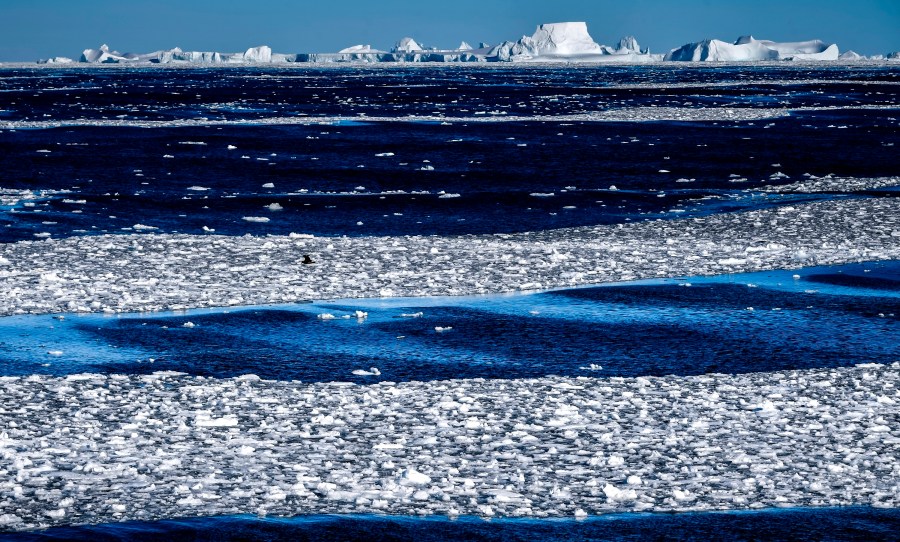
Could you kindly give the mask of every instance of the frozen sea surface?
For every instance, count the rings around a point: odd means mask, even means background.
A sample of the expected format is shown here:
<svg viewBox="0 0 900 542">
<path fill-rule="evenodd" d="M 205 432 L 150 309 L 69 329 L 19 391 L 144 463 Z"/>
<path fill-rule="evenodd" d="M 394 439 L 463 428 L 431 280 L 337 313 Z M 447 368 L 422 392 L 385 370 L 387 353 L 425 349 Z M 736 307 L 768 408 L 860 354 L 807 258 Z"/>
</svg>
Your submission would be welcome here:
<svg viewBox="0 0 900 542">
<path fill-rule="evenodd" d="M 0 522 L 4 530 L 31 530 L 54 525 L 253 513 L 277 516 L 330 513 L 553 518 L 635 511 L 705 511 L 754 508 L 863 505 L 889 509 L 900 506 L 899 363 L 836 368 L 688 377 L 485 379 L 370 384 L 279 382 L 251 376 L 220 379 L 177 374 L 0 377 L 0 458 Z"/>
<path fill-rule="evenodd" d="M 370 237 L 242 236 L 147 234 L 89 236 L 0 244 L 0 314 L 71 312 L 128 312 L 270 304 L 356 297 L 406 297 L 477 294 L 543 289 L 647 278 L 719 274 L 900 258 L 900 198 L 864 198 L 840 201 L 826 201 L 739 213 L 726 213 L 691 219 L 647 222 L 496 235 Z M 315 264 L 303 265 L 304 255 L 312 255 Z"/>
<path fill-rule="evenodd" d="M 10 316 L 0 319 L 0 373 L 8 375 L 50 374 L 63 375 L 86 372 L 138 374 L 167 370 L 212 377 L 231 377 L 249 373 L 276 380 L 377 382 L 463 378 L 524 378 L 550 375 L 591 376 L 689 375 L 716 372 L 739 373 L 900 361 L 900 262 L 875 262 L 841 266 L 681 279 L 654 280 L 535 294 L 335 301 L 272 307 L 123 315 Z M 355 375 L 353 371 L 368 371 L 378 367 L 379 374 Z"/>
</svg>

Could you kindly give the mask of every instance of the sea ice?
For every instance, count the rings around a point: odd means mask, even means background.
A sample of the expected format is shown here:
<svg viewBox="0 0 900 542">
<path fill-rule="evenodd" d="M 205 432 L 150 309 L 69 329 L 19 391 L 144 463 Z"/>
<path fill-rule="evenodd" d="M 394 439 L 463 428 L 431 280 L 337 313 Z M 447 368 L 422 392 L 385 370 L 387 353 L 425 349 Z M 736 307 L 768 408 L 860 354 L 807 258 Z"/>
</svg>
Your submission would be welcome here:
<svg viewBox="0 0 900 542">
<path fill-rule="evenodd" d="M 632 279 L 715 274 L 900 258 L 900 201 L 895 197 L 827 201 L 704 217 L 498 235 L 370 237 L 256 236 L 228 237 L 205 232 L 197 235 L 142 233 L 35 240 L 0 245 L 0 314 L 83 312 L 127 312 L 282 303 L 316 299 L 475 294 L 574 286 Z M 307 253 L 320 265 L 309 266 L 301 263 Z"/>
<path fill-rule="evenodd" d="M 721 510 L 782 506 L 900 506 L 900 429 L 900 363 L 839 368 L 688 377 L 484 379 L 354 385 L 340 382 L 310 384 L 261 380 L 254 376 L 224 379 L 194 377 L 172 372 L 147 375 L 98 375 L 4 377 L 0 397 L 0 470 L 0 530 L 30 530 L 50 525 L 248 513 L 274 515 L 370 513 L 566 517 L 633 511 Z"/>
</svg>

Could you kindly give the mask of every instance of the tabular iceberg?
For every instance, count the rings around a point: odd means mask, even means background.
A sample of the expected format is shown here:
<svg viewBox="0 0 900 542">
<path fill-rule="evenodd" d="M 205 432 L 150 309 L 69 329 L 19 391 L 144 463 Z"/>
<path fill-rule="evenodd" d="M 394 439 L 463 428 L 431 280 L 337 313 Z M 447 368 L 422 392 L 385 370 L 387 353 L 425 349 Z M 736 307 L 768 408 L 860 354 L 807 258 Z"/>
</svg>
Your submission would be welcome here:
<svg viewBox="0 0 900 542">
<path fill-rule="evenodd" d="M 827 44 L 820 40 L 780 43 L 767 40 L 758 40 L 750 36 L 742 36 L 732 44 L 714 39 L 709 39 L 684 45 L 669 52 L 664 59 L 668 61 L 720 61 L 724 62 L 745 61 L 805 60 L 837 60 L 840 54 L 838 46 L 834 44 Z"/>
<path fill-rule="evenodd" d="M 607 60 L 642 61 L 659 60 L 659 58 L 654 58 L 645 50 L 641 50 L 635 38 L 630 36 L 621 39 L 618 45 L 614 48 L 596 43 L 588 32 L 586 22 L 565 22 L 539 25 L 533 36 L 524 36 L 516 42 L 503 42 L 491 50 L 488 57 L 501 61 L 542 61 L 563 60 L 602 61 Z"/>
</svg>

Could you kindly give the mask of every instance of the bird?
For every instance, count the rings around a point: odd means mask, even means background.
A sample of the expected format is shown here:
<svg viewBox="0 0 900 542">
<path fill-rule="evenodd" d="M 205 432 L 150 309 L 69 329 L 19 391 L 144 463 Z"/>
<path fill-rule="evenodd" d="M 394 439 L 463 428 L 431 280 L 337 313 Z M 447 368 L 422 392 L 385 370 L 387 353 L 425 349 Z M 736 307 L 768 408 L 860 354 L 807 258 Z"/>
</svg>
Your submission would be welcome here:
<svg viewBox="0 0 900 542">
<path fill-rule="evenodd" d="M 303 258 L 302 264 L 313 264 L 314 262 L 309 255 L 304 255 Z"/>
<path fill-rule="evenodd" d="M 354 370 L 352 372 L 353 375 L 360 376 L 379 376 L 381 373 L 379 369 L 372 366 L 368 371 L 360 369 Z"/>
</svg>

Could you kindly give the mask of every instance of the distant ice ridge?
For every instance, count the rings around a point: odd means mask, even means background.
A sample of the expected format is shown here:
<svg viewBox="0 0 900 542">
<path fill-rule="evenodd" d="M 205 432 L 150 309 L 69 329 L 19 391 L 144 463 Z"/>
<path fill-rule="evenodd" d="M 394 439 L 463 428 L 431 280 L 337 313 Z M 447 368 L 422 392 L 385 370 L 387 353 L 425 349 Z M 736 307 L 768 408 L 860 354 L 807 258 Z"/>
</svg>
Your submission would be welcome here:
<svg viewBox="0 0 900 542">
<path fill-rule="evenodd" d="M 31 530 L 51 525 L 235 514 L 283 515 L 349 513 L 502 517 L 568 517 L 632 511 L 702 511 L 773 507 L 858 505 L 900 507 L 900 427 L 900 363 L 839 368 L 687 377 L 588 378 L 552 377 L 516 380 L 461 380 L 372 384 L 276 382 L 249 375 L 225 380 L 176 374 L 1 377 L 0 452 L 5 475 L 0 485 L 0 531 Z"/>
<path fill-rule="evenodd" d="M 80 58 L 80 62 L 87 63 L 103 63 L 110 64 L 140 62 L 159 63 L 166 64 L 175 62 L 221 64 L 260 63 L 283 62 L 287 60 L 287 55 L 273 55 L 271 48 L 267 46 L 252 47 L 241 53 L 197 52 L 190 51 L 186 52 L 177 47 L 167 50 L 144 54 L 122 53 L 110 49 L 108 45 L 104 44 L 98 49 L 85 49 Z"/>
<path fill-rule="evenodd" d="M 713 39 L 688 44 L 673 50 L 664 57 L 666 61 L 716 61 L 720 62 L 755 61 L 799 60 L 807 61 L 816 60 L 838 60 L 840 54 L 837 44 L 827 44 L 819 40 L 813 40 L 800 42 L 780 43 L 767 40 L 758 40 L 750 36 L 742 36 L 732 44 Z"/>
<path fill-rule="evenodd" d="M 402 38 L 388 51 L 361 44 L 344 48 L 335 53 L 275 54 L 266 46 L 253 47 L 242 53 L 190 52 L 177 48 L 142 54 L 121 53 L 103 45 L 98 49 L 86 49 L 80 57 L 81 63 L 155 63 L 159 64 L 182 63 L 221 64 L 310 62 L 316 63 L 449 62 L 616 62 L 639 63 L 663 61 L 780 61 L 784 60 L 807 61 L 831 61 L 900 60 L 900 52 L 866 57 L 851 51 L 841 54 L 836 44 L 827 44 L 819 40 L 781 43 L 744 36 L 732 43 L 711 39 L 687 44 L 666 54 L 650 54 L 649 50 L 641 48 L 633 36 L 624 37 L 614 46 L 599 45 L 589 34 L 586 22 L 541 23 L 531 36 L 524 36 L 516 41 L 505 41 L 493 47 L 482 41 L 477 48 L 462 40 L 456 49 L 429 47 L 409 36 Z M 63 57 L 37 61 L 44 64 L 72 63 L 71 59 Z"/>
<path fill-rule="evenodd" d="M 696 218 L 496 235 L 365 237 L 315 237 L 306 235 L 225 237 L 200 232 L 196 235 L 152 233 L 90 236 L 0 244 L 0 314 L 75 312 L 129 312 L 284 303 L 316 299 L 477 294 L 565 287 L 646 278 L 718 274 L 874 260 L 900 259 L 900 198 L 874 198 L 822 202 Z M 305 253 L 311 255 L 316 265 L 302 265 Z"/>
<path fill-rule="evenodd" d="M 412 37 L 407 36 L 398 41 L 389 52 L 366 45 L 353 45 L 332 53 L 274 54 L 268 46 L 252 47 L 243 53 L 187 52 L 177 48 L 144 54 L 120 53 L 104 45 L 97 49 L 86 49 L 79 60 L 84 63 L 188 63 L 221 64 L 306 62 L 321 63 L 350 62 L 374 63 L 389 62 L 614 62 L 640 63 L 664 61 L 710 61 L 731 62 L 754 61 L 850 61 L 900 59 L 900 52 L 868 58 L 851 51 L 841 54 L 837 45 L 817 40 L 783 43 L 743 36 L 733 43 L 712 39 L 687 44 L 666 54 L 650 54 L 649 50 L 641 48 L 633 36 L 624 37 L 614 46 L 599 45 L 590 35 L 585 22 L 541 23 L 531 36 L 524 36 L 516 41 L 505 41 L 493 47 L 481 42 L 477 48 L 464 41 L 455 49 L 443 49 L 425 46 Z M 71 58 L 57 57 L 38 62 L 48 64 L 71 63 Z"/>
<path fill-rule="evenodd" d="M 483 42 L 476 48 L 463 40 L 456 49 L 443 49 L 425 46 L 412 37 L 404 37 L 388 52 L 366 45 L 353 45 L 332 53 L 273 54 L 269 47 L 263 46 L 252 48 L 243 53 L 189 52 L 177 48 L 143 54 L 121 53 L 103 45 L 97 49 L 86 49 L 79 60 L 84 63 L 156 63 L 161 64 L 180 63 L 225 64 L 289 62 L 483 62 L 506 61 L 593 61 L 645 62 L 661 60 L 663 55 L 650 55 L 647 50 L 641 50 L 634 37 L 625 37 L 614 47 L 599 45 L 590 37 L 585 22 L 541 23 L 533 35 L 524 37 L 515 42 L 504 42 L 494 48 Z M 62 57 L 43 62 L 64 62 Z"/>
</svg>

